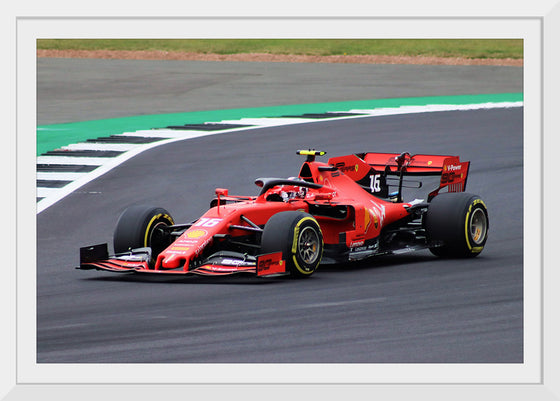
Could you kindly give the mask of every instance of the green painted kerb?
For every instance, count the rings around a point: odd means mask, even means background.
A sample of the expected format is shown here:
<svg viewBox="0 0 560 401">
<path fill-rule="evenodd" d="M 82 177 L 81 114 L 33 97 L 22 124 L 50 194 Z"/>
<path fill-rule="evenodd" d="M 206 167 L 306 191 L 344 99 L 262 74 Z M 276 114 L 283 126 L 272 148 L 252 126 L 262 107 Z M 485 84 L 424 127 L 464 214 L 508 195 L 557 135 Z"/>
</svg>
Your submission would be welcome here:
<svg viewBox="0 0 560 401">
<path fill-rule="evenodd" d="M 37 155 L 59 148 L 66 145 L 100 137 L 147 129 L 160 128 L 172 125 L 197 124 L 208 122 L 218 122 L 222 120 L 237 120 L 243 118 L 277 117 L 285 115 L 298 115 L 306 113 L 323 113 L 331 111 L 344 111 L 354 109 L 369 109 L 408 106 L 419 106 L 433 104 L 475 104 L 491 102 L 514 102 L 523 100 L 523 93 L 508 93 L 504 94 L 495 94 L 425 97 L 384 99 L 364 100 L 267 107 L 203 111 L 180 113 L 136 116 L 80 122 L 37 126 Z"/>
</svg>

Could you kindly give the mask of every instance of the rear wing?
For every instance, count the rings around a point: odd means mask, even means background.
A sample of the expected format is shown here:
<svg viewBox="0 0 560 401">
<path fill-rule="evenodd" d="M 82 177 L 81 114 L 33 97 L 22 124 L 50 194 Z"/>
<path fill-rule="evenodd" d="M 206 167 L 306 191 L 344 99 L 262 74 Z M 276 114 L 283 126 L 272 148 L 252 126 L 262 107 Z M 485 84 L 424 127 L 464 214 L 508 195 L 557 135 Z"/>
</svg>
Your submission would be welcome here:
<svg viewBox="0 0 560 401">
<path fill-rule="evenodd" d="M 381 171 L 387 171 L 388 174 L 398 174 L 401 168 L 406 174 L 413 175 L 440 175 L 445 164 L 456 162 L 455 163 L 459 162 L 459 156 L 429 155 L 424 155 L 420 154 L 411 156 L 407 154 L 385 153 L 366 153 L 358 156 L 362 156 L 363 161 L 375 169 Z"/>
<path fill-rule="evenodd" d="M 397 201 L 402 202 L 402 189 L 405 176 L 441 176 L 439 187 L 430 193 L 428 197 L 429 202 L 442 188 L 447 188 L 448 192 L 461 192 L 465 191 L 470 163 L 469 161 L 461 162 L 459 156 L 443 155 L 426 155 L 422 154 L 412 155 L 406 152 L 400 154 L 396 153 L 375 153 L 371 152 L 352 155 L 329 158 L 329 164 L 335 167 L 375 195 L 383 198 L 389 196 L 387 180 L 391 180 L 390 176 L 398 176 L 398 184 Z"/>
</svg>

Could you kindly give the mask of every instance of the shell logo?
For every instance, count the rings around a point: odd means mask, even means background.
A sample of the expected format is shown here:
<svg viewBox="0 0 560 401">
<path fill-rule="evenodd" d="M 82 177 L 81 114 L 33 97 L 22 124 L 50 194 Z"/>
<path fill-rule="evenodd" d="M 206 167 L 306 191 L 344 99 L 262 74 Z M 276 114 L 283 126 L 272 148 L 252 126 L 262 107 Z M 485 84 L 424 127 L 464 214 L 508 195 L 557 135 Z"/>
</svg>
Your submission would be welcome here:
<svg viewBox="0 0 560 401">
<path fill-rule="evenodd" d="M 366 208 L 365 219 L 365 231 L 367 231 L 371 223 L 372 221 L 376 230 L 379 226 L 379 218 L 375 212 L 374 210 L 368 208 L 367 210 Z"/>
<path fill-rule="evenodd" d="M 187 237 L 190 238 L 199 238 L 204 236 L 208 233 L 206 231 L 201 229 L 197 229 L 189 232 L 187 232 Z"/>
<path fill-rule="evenodd" d="M 365 228 L 364 231 L 367 231 L 371 222 L 371 211 L 368 209 L 366 209 L 364 215 L 364 224 Z"/>
<path fill-rule="evenodd" d="M 366 211 L 364 218 L 365 218 L 365 231 L 367 231 L 372 221 L 373 221 L 375 229 L 377 229 L 379 225 L 379 219 L 377 215 L 373 210 L 368 208 Z"/>
</svg>

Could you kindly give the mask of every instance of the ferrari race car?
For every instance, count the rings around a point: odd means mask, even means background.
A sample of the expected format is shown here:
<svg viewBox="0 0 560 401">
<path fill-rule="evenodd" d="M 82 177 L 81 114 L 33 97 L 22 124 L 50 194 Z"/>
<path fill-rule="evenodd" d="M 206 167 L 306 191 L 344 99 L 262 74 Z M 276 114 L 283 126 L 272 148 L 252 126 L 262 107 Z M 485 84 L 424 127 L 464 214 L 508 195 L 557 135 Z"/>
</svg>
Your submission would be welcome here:
<svg viewBox="0 0 560 401">
<path fill-rule="evenodd" d="M 458 258 L 475 257 L 481 253 L 487 240 L 489 223 L 486 205 L 479 196 L 465 193 L 470 161 L 460 161 L 458 156 L 380 153 L 364 153 L 330 158 L 327 163 L 316 161 L 316 156 L 323 156 L 327 152 L 301 149 L 297 154 L 307 156 L 296 178 L 259 178 L 254 182 L 261 188 L 257 196 L 230 196 L 228 189 L 218 188 L 207 212 L 191 223 L 177 224 L 166 209 L 149 206 L 132 206 L 123 212 L 116 225 L 113 241 L 114 254 L 109 254 L 107 243 L 80 248 L 80 269 L 96 269 L 104 271 L 162 274 L 193 274 L 218 276 L 239 273 L 248 273 L 258 276 L 290 275 L 296 277 L 310 277 L 321 263 L 344 263 L 381 255 L 397 254 L 428 248 L 436 256 Z M 422 182 L 409 179 L 417 176 L 430 177 L 439 184 L 426 198 L 403 202 L 403 188 L 422 188 Z"/>
</svg>

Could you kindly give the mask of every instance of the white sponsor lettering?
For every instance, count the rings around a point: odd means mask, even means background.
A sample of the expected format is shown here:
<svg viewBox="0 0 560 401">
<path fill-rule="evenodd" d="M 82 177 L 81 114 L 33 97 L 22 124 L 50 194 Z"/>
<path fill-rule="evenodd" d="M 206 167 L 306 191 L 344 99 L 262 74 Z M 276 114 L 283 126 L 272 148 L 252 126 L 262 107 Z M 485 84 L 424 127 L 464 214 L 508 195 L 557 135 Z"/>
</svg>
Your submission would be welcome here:
<svg viewBox="0 0 560 401">
<path fill-rule="evenodd" d="M 236 266 L 241 264 L 245 262 L 241 260 L 229 259 L 223 259 L 221 263 L 224 265 L 231 265 Z"/>
</svg>

